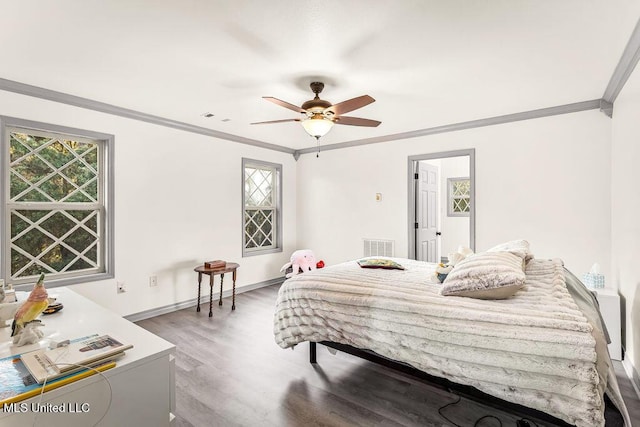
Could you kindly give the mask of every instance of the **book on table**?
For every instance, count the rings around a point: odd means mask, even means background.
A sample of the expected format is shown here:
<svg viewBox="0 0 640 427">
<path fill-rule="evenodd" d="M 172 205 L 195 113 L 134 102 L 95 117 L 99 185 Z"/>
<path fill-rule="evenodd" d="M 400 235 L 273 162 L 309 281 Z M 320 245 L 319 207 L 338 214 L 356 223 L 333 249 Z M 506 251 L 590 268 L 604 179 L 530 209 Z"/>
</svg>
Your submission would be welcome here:
<svg viewBox="0 0 640 427">
<path fill-rule="evenodd" d="M 208 261 L 204 263 L 204 267 L 208 269 L 221 269 L 226 267 L 226 261 L 222 260 L 214 260 L 212 261 Z"/>
<path fill-rule="evenodd" d="M 95 366 L 122 356 L 125 350 L 132 348 L 132 344 L 126 344 L 111 335 L 100 335 L 73 342 L 65 346 L 49 349 L 42 349 L 22 354 L 21 359 L 27 369 L 39 384 L 86 368 Z"/>
</svg>

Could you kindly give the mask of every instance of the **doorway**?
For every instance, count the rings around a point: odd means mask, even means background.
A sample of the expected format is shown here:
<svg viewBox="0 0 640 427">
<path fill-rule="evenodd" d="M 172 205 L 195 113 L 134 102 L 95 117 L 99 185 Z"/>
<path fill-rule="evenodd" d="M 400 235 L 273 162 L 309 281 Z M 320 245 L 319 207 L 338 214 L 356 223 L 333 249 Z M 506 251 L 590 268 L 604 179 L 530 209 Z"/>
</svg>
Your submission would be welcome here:
<svg viewBox="0 0 640 427">
<path fill-rule="evenodd" d="M 447 253 L 454 252 L 460 246 L 468 246 L 475 251 L 475 149 L 468 149 L 412 156 L 408 160 L 408 199 L 409 211 L 408 226 L 409 258 L 431 262 L 447 262 Z"/>
</svg>

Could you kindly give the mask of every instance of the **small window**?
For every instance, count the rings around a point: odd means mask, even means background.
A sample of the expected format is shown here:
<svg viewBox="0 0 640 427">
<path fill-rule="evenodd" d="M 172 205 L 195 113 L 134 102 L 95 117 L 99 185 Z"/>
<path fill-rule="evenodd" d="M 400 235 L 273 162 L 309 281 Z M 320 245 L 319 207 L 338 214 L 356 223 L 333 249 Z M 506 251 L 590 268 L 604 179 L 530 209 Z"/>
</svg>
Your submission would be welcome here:
<svg viewBox="0 0 640 427">
<path fill-rule="evenodd" d="M 242 159 L 243 169 L 243 256 L 248 256 L 281 251 L 282 234 L 281 229 L 281 165 L 249 159 Z"/>
<path fill-rule="evenodd" d="M 447 215 L 451 217 L 460 216 L 469 216 L 470 208 L 470 179 L 467 177 L 463 177 L 459 178 L 448 178 L 448 210 Z"/>
<path fill-rule="evenodd" d="M 2 278 L 15 285 L 34 282 L 40 273 L 46 274 L 48 287 L 113 277 L 112 246 L 113 230 L 111 206 L 112 187 L 106 185 L 107 178 L 111 176 L 107 154 L 112 148 L 113 136 L 10 118 L 2 117 L 2 155 L 3 171 L 2 178 L 6 192 L 1 192 L 4 205 L 2 219 L 2 252 L 7 255 L 3 260 Z"/>
</svg>

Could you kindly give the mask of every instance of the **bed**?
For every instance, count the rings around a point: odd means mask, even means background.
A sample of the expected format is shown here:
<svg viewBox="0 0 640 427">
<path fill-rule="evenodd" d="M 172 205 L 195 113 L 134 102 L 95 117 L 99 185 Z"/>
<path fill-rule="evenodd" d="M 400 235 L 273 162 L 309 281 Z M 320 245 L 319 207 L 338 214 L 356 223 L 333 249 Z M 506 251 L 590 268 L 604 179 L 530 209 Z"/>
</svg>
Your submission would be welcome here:
<svg viewBox="0 0 640 427">
<path fill-rule="evenodd" d="M 564 269 L 562 261 L 530 258 L 522 266 L 526 279 L 524 286 L 507 299 L 493 300 L 441 295 L 442 286 L 435 276 L 435 264 L 405 259 L 388 259 L 403 266 L 405 270 L 365 269 L 352 261 L 297 275 L 285 281 L 279 292 L 274 319 L 274 332 L 276 343 L 284 349 L 304 342 L 332 344 L 341 350 L 362 350 L 401 365 L 407 365 L 431 376 L 474 388 L 487 395 L 541 412 L 578 427 L 605 426 L 605 400 L 616 408 L 623 425 L 631 426 L 618 386 L 606 345 L 606 335 L 594 298 L 579 281 Z"/>
</svg>

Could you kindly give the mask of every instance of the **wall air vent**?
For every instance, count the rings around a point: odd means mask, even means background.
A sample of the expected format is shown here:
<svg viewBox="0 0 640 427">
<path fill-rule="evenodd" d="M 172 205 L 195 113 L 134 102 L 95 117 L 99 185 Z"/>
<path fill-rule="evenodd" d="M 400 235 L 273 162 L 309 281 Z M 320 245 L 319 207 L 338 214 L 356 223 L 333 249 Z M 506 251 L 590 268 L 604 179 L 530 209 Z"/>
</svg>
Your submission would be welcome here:
<svg viewBox="0 0 640 427">
<path fill-rule="evenodd" d="M 377 256 L 394 257 L 394 240 L 365 239 L 364 240 L 364 256 Z"/>
</svg>

